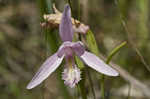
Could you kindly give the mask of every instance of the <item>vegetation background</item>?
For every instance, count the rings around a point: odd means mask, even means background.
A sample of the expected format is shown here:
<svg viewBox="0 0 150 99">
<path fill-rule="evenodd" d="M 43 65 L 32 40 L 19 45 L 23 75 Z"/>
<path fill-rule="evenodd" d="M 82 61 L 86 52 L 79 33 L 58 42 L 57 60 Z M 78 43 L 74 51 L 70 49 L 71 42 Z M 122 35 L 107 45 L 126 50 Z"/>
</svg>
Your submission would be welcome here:
<svg viewBox="0 0 150 99">
<path fill-rule="evenodd" d="M 57 8 L 62 12 L 66 1 L 64 0 L 45 0 L 46 4 L 49 5 L 46 10 L 43 5 L 44 0 L 0 0 L 0 99 L 63 99 L 63 89 L 58 88 L 59 82 L 57 78 L 57 72 L 53 73 L 45 83 L 31 90 L 27 90 L 26 86 L 47 56 L 51 55 L 57 47 L 51 47 L 51 45 L 56 46 L 59 44 L 52 42 L 47 44 L 47 40 L 45 37 L 45 33 L 40 25 L 43 20 L 41 18 L 42 14 L 50 7 L 51 9 L 51 2 L 55 3 Z M 150 1 L 148 0 L 71 0 L 73 11 L 73 17 L 80 20 L 86 24 L 89 25 L 95 36 L 101 54 L 107 57 L 113 48 L 114 48 L 122 42 L 127 40 L 127 45 L 116 54 L 112 61 L 130 73 L 134 77 L 150 88 L 150 57 L 150 32 L 150 23 L 150 9 L 149 11 Z M 140 89 L 135 88 L 121 77 L 112 78 L 110 77 L 106 77 L 105 82 L 106 99 L 125 99 L 129 98 L 136 99 L 146 99 L 150 98 L 143 95 Z M 92 76 L 94 87 L 95 92 L 97 99 L 99 99 L 100 95 L 98 83 L 95 79 L 93 74 Z M 67 88 L 74 99 L 78 96 L 77 89 L 71 89 Z M 49 32 L 50 38 L 49 42 L 58 38 L 52 38 L 55 33 L 59 34 L 58 33 L 58 29 L 54 29 L 53 33 Z M 86 91 L 89 95 L 89 99 L 93 99 L 87 83 L 87 87 Z M 46 46 L 50 46 L 51 51 L 50 49 Z M 49 13 L 48 11 L 45 13 Z"/>
</svg>

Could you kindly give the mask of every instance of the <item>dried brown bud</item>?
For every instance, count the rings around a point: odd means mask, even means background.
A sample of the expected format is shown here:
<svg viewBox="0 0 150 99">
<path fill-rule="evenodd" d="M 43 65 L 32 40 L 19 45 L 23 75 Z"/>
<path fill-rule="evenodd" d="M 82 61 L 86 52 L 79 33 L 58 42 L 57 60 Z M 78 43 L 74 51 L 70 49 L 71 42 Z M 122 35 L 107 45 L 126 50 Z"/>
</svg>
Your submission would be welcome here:
<svg viewBox="0 0 150 99">
<path fill-rule="evenodd" d="M 62 14 L 61 12 L 56 9 L 55 5 L 53 5 L 53 7 L 55 14 L 48 14 L 43 16 L 43 18 L 47 21 L 42 23 L 41 24 L 42 27 L 51 28 L 55 28 L 59 26 L 61 20 Z M 84 24 L 79 21 L 72 18 L 72 21 L 74 32 L 85 34 L 89 29 L 89 26 Z"/>
</svg>

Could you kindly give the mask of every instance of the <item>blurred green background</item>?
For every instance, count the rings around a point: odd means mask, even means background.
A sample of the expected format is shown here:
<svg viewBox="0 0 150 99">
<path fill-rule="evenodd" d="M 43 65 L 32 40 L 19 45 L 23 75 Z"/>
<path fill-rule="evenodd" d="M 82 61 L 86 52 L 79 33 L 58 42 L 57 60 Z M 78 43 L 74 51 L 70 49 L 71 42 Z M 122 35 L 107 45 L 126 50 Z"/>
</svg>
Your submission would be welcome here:
<svg viewBox="0 0 150 99">
<path fill-rule="evenodd" d="M 42 63 L 51 52 L 48 49 L 46 42 L 45 35 L 40 25 L 41 21 L 41 10 L 41 4 L 43 0 L 0 0 L 0 99 L 63 99 L 63 94 L 61 94 L 63 90 L 58 88 L 57 72 L 53 73 L 47 80 L 48 83 L 41 84 L 41 85 L 31 90 L 27 90 L 26 86 Z M 94 33 L 96 39 L 99 46 L 100 51 L 104 56 L 108 56 L 111 50 L 124 41 L 127 41 L 127 45 L 114 57 L 112 61 L 117 64 L 121 67 L 126 70 L 133 76 L 143 82 L 144 85 L 150 86 L 150 65 L 150 35 L 149 30 L 150 24 L 150 6 L 150 0 L 71 0 L 73 11 L 73 17 L 78 18 L 79 14 L 81 21 L 90 26 L 91 29 Z M 105 82 L 106 92 L 106 99 L 125 99 L 129 98 L 128 95 L 129 91 L 132 99 L 149 99 L 141 93 L 141 91 L 133 87 L 121 77 L 112 78 L 108 77 Z M 56 5 L 56 6 L 62 12 L 66 1 L 64 0 L 52 0 Z M 95 81 L 93 76 L 93 81 L 96 95 L 97 99 L 100 99 L 100 94 L 98 85 L 98 81 Z M 68 88 L 68 89 L 73 97 L 77 96 L 79 94 L 74 94 L 77 90 Z M 90 93 L 87 87 L 87 94 L 91 94 Z M 89 99 L 94 99 L 90 95 L 89 95 Z M 79 13 L 79 4 L 80 6 L 80 14 Z M 137 54 L 137 49 L 140 54 Z M 125 27 L 123 24 L 125 21 Z M 54 32 L 58 34 L 58 31 Z"/>
</svg>

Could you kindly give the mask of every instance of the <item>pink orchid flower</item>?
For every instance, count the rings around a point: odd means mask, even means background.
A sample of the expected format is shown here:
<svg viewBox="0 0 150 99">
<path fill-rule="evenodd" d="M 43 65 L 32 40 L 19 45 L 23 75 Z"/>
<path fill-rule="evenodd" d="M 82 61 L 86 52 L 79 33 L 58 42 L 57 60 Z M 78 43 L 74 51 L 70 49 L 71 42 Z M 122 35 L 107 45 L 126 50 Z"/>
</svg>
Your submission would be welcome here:
<svg viewBox="0 0 150 99">
<path fill-rule="evenodd" d="M 59 67 L 65 57 L 66 62 L 64 71 L 63 72 L 62 79 L 63 79 L 65 84 L 72 88 L 81 80 L 80 73 L 81 73 L 79 68 L 76 66 L 74 58 L 74 55 L 76 55 L 86 64 L 90 67 L 99 72 L 106 75 L 111 76 L 118 76 L 118 72 L 109 66 L 95 55 L 85 50 L 82 42 L 78 41 L 79 42 L 72 42 L 74 32 L 73 30 L 71 18 L 71 11 L 69 5 L 66 5 L 64 9 L 64 10 L 59 28 L 59 34 L 63 42 L 63 43 L 55 54 L 49 57 L 42 65 L 38 71 L 32 79 L 30 83 L 27 85 L 27 89 L 31 89 L 35 87 L 41 83 Z"/>
</svg>

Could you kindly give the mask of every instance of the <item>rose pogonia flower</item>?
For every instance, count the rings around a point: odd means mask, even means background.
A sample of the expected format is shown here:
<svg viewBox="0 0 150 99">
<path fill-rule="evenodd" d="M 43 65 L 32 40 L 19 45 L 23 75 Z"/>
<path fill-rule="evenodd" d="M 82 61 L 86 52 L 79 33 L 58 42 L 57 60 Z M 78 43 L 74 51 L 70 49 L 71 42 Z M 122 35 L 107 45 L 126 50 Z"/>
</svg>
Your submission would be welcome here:
<svg viewBox="0 0 150 99">
<path fill-rule="evenodd" d="M 79 42 L 72 42 L 74 32 L 73 29 L 71 19 L 71 11 L 69 5 L 66 5 L 64 9 L 64 10 L 59 28 L 59 34 L 63 42 L 63 43 L 55 54 L 49 57 L 42 65 L 38 71 L 32 79 L 30 83 L 27 85 L 27 89 L 31 89 L 38 85 L 42 82 L 53 72 L 59 67 L 63 59 L 65 58 L 66 64 L 65 63 L 65 68 L 62 75 L 62 79 L 63 79 L 65 84 L 72 88 L 81 80 L 80 73 L 81 73 L 79 68 L 77 67 L 75 63 L 74 56 L 76 55 L 83 60 L 83 62 L 89 66 L 90 67 L 99 72 L 109 76 L 118 76 L 118 72 L 109 66 L 95 55 L 85 50 L 82 42 L 78 41 Z"/>
</svg>

